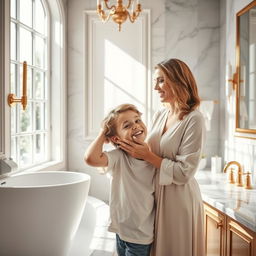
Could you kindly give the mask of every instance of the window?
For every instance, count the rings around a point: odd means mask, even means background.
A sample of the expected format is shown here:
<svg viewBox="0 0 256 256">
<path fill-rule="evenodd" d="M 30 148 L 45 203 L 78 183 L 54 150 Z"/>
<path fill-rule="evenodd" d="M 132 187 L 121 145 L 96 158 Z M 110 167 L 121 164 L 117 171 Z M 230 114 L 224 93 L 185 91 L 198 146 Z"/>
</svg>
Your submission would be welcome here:
<svg viewBox="0 0 256 256">
<path fill-rule="evenodd" d="M 47 31 L 47 18 L 45 9 L 41 0 L 11 0 L 11 38 L 10 42 L 11 65 L 10 69 L 11 77 L 11 93 L 14 93 L 19 99 L 22 95 L 22 79 L 23 73 L 22 64 L 23 60 L 27 62 L 27 88 L 28 104 L 26 110 L 23 111 L 20 104 L 11 109 L 11 156 L 17 163 L 20 169 L 30 167 L 47 161 L 49 157 L 49 145 L 50 129 L 48 113 L 49 113 L 48 80 L 47 76 L 48 72 L 47 61 L 48 36 Z"/>
</svg>

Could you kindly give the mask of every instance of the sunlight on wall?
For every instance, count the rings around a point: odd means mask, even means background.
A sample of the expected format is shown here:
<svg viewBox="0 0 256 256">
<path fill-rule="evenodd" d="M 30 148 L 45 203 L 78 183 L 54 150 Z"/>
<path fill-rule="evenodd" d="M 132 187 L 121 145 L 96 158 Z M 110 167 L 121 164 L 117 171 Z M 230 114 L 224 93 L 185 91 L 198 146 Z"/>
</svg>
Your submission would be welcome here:
<svg viewBox="0 0 256 256">
<path fill-rule="evenodd" d="M 105 50 L 104 85 L 104 107 L 105 115 L 114 107 L 120 104 L 126 103 L 130 103 L 136 105 L 141 112 L 144 113 L 146 112 L 145 105 L 147 98 L 145 87 L 145 76 L 142 74 L 146 74 L 145 66 L 144 66 L 139 62 L 132 57 L 114 44 L 108 40 L 105 40 Z"/>
</svg>

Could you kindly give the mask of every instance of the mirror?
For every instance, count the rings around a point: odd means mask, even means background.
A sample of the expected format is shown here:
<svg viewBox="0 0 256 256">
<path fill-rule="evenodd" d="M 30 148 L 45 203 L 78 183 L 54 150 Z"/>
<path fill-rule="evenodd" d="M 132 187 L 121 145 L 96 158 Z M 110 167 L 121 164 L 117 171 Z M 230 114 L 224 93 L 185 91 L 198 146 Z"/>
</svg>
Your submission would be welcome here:
<svg viewBox="0 0 256 256">
<path fill-rule="evenodd" d="M 237 13 L 237 32 L 236 39 L 237 37 L 236 50 L 236 65 L 237 75 L 236 98 L 236 131 L 244 133 L 256 133 L 256 1 L 254 1 Z"/>
</svg>

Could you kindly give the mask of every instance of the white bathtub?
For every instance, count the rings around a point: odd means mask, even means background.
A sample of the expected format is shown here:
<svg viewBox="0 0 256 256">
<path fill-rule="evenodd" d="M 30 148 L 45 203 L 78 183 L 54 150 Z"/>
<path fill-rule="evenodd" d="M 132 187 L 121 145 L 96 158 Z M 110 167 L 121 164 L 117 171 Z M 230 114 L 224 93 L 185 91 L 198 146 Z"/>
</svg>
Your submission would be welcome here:
<svg viewBox="0 0 256 256">
<path fill-rule="evenodd" d="M 90 182 L 90 177 L 83 173 L 58 171 L 54 172 L 41 172 L 17 175 L 0 181 L 0 255 L 9 256 L 61 256 L 68 255 L 70 247 L 82 217 L 88 193 Z"/>
</svg>

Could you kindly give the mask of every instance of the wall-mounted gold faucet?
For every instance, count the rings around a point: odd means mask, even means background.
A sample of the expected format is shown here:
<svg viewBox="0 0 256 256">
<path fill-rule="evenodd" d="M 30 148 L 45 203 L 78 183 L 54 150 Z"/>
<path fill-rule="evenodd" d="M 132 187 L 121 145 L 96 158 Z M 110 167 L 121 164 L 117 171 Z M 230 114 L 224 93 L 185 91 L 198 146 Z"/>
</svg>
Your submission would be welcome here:
<svg viewBox="0 0 256 256">
<path fill-rule="evenodd" d="M 22 97 L 20 98 L 15 98 L 15 95 L 13 94 L 9 94 L 8 97 L 8 102 L 9 106 L 13 106 L 16 103 L 20 102 L 22 104 L 23 108 L 23 110 L 25 110 L 27 105 L 27 64 L 25 60 L 23 63 L 23 84 Z"/>
<path fill-rule="evenodd" d="M 231 161 L 227 163 L 224 167 L 223 171 L 225 174 L 230 165 L 236 165 L 238 169 L 237 170 L 237 177 L 235 185 L 236 184 L 238 186 L 243 186 L 242 177 L 243 173 L 241 164 L 239 162 L 235 161 Z M 231 169 L 231 172 L 229 176 L 229 181 L 230 183 L 234 183 L 233 179 L 233 169 Z"/>
</svg>

